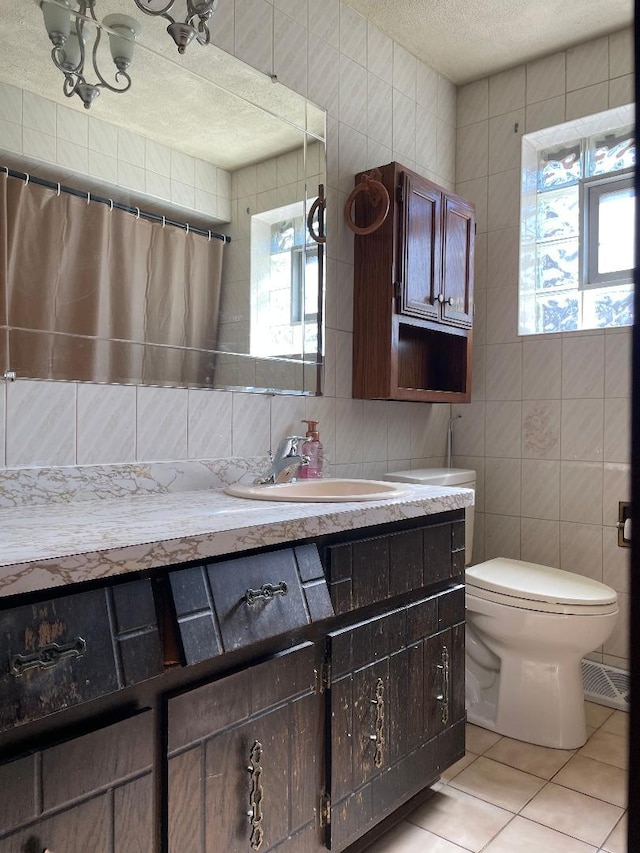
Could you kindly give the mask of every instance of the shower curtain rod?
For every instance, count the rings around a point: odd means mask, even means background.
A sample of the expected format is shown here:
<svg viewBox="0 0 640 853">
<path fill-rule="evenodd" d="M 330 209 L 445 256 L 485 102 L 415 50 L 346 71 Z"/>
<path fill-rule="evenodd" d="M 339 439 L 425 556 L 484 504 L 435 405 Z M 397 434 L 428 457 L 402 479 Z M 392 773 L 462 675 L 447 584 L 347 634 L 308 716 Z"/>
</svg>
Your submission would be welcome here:
<svg viewBox="0 0 640 853">
<path fill-rule="evenodd" d="M 182 223 L 148 211 L 144 211 L 137 207 L 128 206 L 98 195 L 63 185 L 57 182 L 34 176 L 28 173 L 16 171 L 4 165 L 0 167 L 0 172 L 5 172 L 7 176 L 23 180 L 27 183 L 33 183 L 56 191 L 58 195 L 62 192 L 78 197 L 110 206 L 110 210 L 117 209 L 131 214 L 138 218 L 143 218 L 155 222 L 180 228 L 187 232 L 214 239 L 220 240 L 226 243 L 231 243 L 231 237 L 209 230 L 191 226 L 187 223 Z"/>
</svg>

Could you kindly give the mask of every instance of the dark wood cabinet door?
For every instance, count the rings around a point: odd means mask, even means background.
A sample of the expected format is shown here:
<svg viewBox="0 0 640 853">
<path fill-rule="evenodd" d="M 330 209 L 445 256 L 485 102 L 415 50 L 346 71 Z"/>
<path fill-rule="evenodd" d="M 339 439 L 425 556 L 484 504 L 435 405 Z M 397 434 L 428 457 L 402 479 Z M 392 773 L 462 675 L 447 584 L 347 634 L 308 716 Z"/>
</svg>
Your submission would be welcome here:
<svg viewBox="0 0 640 853">
<path fill-rule="evenodd" d="M 0 789 L 2 793 L 0 813 L 0 852 L 5 853 L 40 853 L 45 850 L 73 853 L 153 853 L 157 849 L 154 820 L 152 767 L 153 755 L 153 714 L 148 711 L 73 739 L 35 752 L 26 757 L 0 766 Z"/>
<path fill-rule="evenodd" d="M 473 326 L 474 258 L 475 216 L 473 207 L 458 197 L 445 196 L 443 206 L 442 286 L 442 321 L 469 328 Z"/>
<path fill-rule="evenodd" d="M 400 306 L 400 313 L 436 320 L 440 314 L 440 307 L 437 296 L 440 292 L 441 270 L 441 219 L 442 193 L 415 174 L 403 172 L 401 185 L 402 199 L 401 219 L 402 227 L 399 256 Z"/>
<path fill-rule="evenodd" d="M 310 642 L 268 661 L 194 689 L 169 700 L 168 821 L 168 853 L 250 853 L 251 849 L 297 851 L 294 838 L 300 843 L 300 849 L 321 850 L 321 837 L 315 821 L 320 800 L 323 734 L 320 697 L 315 693 L 315 648 Z"/>
</svg>

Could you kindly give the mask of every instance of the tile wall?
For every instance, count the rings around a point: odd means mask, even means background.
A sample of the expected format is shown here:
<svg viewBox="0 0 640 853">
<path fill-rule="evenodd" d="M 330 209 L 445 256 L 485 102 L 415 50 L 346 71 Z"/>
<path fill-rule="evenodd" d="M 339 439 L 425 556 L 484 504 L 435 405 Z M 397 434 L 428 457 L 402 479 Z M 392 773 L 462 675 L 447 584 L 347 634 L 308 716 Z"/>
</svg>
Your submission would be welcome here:
<svg viewBox="0 0 640 853">
<path fill-rule="evenodd" d="M 502 556 L 544 563 L 604 581 L 618 591 L 622 611 L 614 634 L 594 658 L 628 669 L 628 551 L 617 547 L 617 501 L 629 499 L 629 449 L 631 329 L 521 337 L 517 335 L 518 236 L 521 134 L 633 102 L 633 37 L 628 29 L 461 87 L 458 93 L 456 179 L 458 192 L 476 203 L 478 228 L 476 244 L 476 310 L 472 404 L 453 408 L 463 418 L 455 423 L 454 451 L 456 464 L 476 469 L 479 478 L 474 561 Z"/>
<path fill-rule="evenodd" d="M 452 83 L 415 58 L 340 0 L 325 0 L 320 7 L 309 0 L 226 0 L 218 5 L 213 30 L 216 45 L 267 74 L 277 73 L 279 81 L 328 110 L 328 235 L 326 369 L 324 398 L 274 397 L 237 393 L 174 389 L 96 386 L 17 380 L 0 392 L 0 465 L 7 467 L 54 466 L 264 454 L 286 432 L 299 429 L 302 416 L 317 418 L 333 473 L 372 477 L 390 470 L 441 463 L 445 450 L 449 406 L 387 402 L 367 402 L 351 399 L 353 236 L 342 222 L 342 209 L 357 172 L 396 159 L 451 189 L 455 178 L 456 90 Z"/>
</svg>

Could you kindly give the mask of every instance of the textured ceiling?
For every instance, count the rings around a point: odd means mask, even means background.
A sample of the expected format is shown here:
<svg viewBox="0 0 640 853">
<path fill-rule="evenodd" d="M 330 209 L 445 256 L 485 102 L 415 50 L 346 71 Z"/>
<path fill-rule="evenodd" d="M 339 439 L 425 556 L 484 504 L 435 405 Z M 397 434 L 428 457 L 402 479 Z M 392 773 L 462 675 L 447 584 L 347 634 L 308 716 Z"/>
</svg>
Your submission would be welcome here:
<svg viewBox="0 0 640 853">
<path fill-rule="evenodd" d="M 176 149 L 230 170 L 302 146 L 302 133 L 295 127 L 305 127 L 305 99 L 213 46 L 204 48 L 194 42 L 182 58 L 166 31 L 166 23 L 137 12 L 143 31 L 131 67 L 132 87 L 127 93 L 116 95 L 104 90 L 90 110 L 91 116 L 124 127 Z M 66 98 L 62 92 L 63 76 L 53 64 L 50 56 L 51 44 L 45 30 L 41 11 L 30 0 L 0 0 L 0 81 L 16 85 L 85 113 L 79 97 Z M 101 0 L 95 5 L 100 18 L 111 12 L 132 13 L 133 0 Z M 100 47 L 104 52 L 103 74 L 112 83 L 112 64 L 105 34 Z M 310 119 L 313 131 L 323 133 L 324 114 L 316 109 Z M 92 73 L 87 73 L 88 82 L 96 81 Z"/>
<path fill-rule="evenodd" d="M 344 0 L 348 5 L 364 15 L 413 54 L 457 84 L 462 84 L 630 25 L 633 17 L 633 0 L 512 0 Z"/>
</svg>

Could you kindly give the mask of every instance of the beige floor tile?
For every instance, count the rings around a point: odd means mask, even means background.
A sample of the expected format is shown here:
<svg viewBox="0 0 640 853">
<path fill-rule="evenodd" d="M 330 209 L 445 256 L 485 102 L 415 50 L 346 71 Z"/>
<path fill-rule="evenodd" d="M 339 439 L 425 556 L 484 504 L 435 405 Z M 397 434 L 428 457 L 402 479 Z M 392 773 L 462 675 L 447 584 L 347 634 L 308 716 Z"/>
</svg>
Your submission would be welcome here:
<svg viewBox="0 0 640 853">
<path fill-rule="evenodd" d="M 525 819 L 517 815 L 512 822 L 496 836 L 493 840 L 485 849 L 484 853 L 593 853 L 597 848 L 541 825 Z"/>
<path fill-rule="evenodd" d="M 591 702 L 585 702 L 585 712 L 587 725 L 595 728 L 599 728 L 613 713 L 613 709 Z"/>
<path fill-rule="evenodd" d="M 627 738 L 599 729 L 589 739 L 585 745 L 580 749 L 578 753 L 602 762 L 610 764 L 620 768 L 626 769 L 628 765 L 628 755 Z"/>
<path fill-rule="evenodd" d="M 486 752 L 483 757 L 492 759 L 523 771 L 548 780 L 572 757 L 574 751 L 548 748 L 534 745 L 524 742 L 504 737 Z"/>
<path fill-rule="evenodd" d="M 596 846 L 601 845 L 607 837 L 623 813 L 621 808 L 554 784 L 549 782 L 545 787 L 522 811 L 522 816 Z"/>
<path fill-rule="evenodd" d="M 607 853 L 627 853 L 627 816 L 625 814 L 608 837 L 602 848 Z"/>
<path fill-rule="evenodd" d="M 465 755 L 447 770 L 441 774 L 441 780 L 446 783 L 452 779 L 473 762 L 479 756 L 468 751 Z"/>
<path fill-rule="evenodd" d="M 580 792 L 618 806 L 626 807 L 627 797 L 627 772 L 620 768 L 577 754 L 559 772 L 553 779 L 554 783 Z"/>
<path fill-rule="evenodd" d="M 403 822 L 394 828 L 367 850 L 367 853 L 427 853 L 469 853 L 465 849 L 433 834 L 433 833 L 409 823 Z"/>
<path fill-rule="evenodd" d="M 629 717 L 629 713 L 616 710 L 605 722 L 602 726 L 602 730 L 621 736 L 628 736 Z"/>
<path fill-rule="evenodd" d="M 470 724 L 466 724 L 466 751 L 480 755 L 500 740 L 502 736 L 483 728 Z"/>
<path fill-rule="evenodd" d="M 523 807 L 545 784 L 544 780 L 482 756 L 475 761 L 452 780 L 451 786 L 457 788 L 495 805 L 515 813 L 519 812 Z"/>
<path fill-rule="evenodd" d="M 512 817 L 511 813 L 446 785 L 440 787 L 432 797 L 409 816 L 408 821 L 468 850 L 478 853 L 509 821 Z"/>
</svg>

